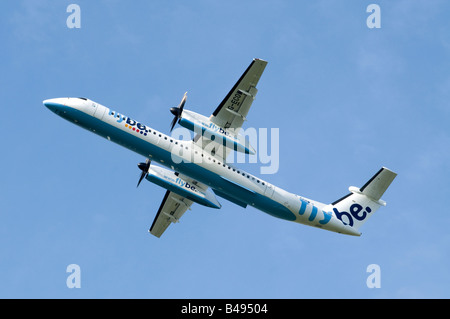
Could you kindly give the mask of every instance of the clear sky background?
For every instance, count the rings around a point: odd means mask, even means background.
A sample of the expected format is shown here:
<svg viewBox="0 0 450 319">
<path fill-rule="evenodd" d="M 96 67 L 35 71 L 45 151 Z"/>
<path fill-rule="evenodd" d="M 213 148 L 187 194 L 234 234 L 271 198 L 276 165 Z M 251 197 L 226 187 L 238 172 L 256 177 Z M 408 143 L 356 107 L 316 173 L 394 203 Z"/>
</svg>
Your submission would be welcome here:
<svg viewBox="0 0 450 319">
<path fill-rule="evenodd" d="M 448 1 L 190 1 L 71 1 L 3 0 L 0 5 L 0 86 L 2 147 L 0 189 L 0 298 L 450 298 L 450 214 L 447 210 L 450 195 L 450 26 Z M 136 189 L 142 157 L 59 118 L 42 105 L 43 99 L 82 95 L 167 133 L 172 119 L 169 108 L 178 104 L 184 92 L 188 91 L 187 109 L 209 116 L 255 56 L 268 61 L 245 127 L 280 128 L 279 171 L 272 175 L 259 175 L 261 163 L 241 165 L 244 169 L 288 191 L 327 203 L 347 194 L 349 185 L 361 186 L 384 165 L 399 174 L 383 198 L 387 203 L 361 229 L 362 237 L 346 236 L 277 219 L 252 208 L 244 209 L 220 198 L 221 211 L 195 205 L 159 239 L 147 233 L 166 190 L 145 181 Z M 81 7 L 81 29 L 68 29 L 66 7 L 73 2 Z M 373 2 L 381 7 L 381 29 L 368 29 L 366 7 Z M 77 263 L 81 269 L 81 288 L 68 289 L 66 266 Z M 367 288 L 367 266 L 375 263 L 381 267 L 381 288 Z"/>
</svg>

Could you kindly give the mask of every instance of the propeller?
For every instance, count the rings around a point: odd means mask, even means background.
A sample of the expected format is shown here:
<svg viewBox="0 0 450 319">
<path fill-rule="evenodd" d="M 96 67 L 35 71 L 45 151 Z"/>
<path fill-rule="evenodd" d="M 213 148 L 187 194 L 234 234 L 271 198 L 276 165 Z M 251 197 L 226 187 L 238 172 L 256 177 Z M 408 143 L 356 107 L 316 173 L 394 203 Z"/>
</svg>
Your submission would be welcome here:
<svg viewBox="0 0 450 319">
<path fill-rule="evenodd" d="M 171 127 L 170 131 L 172 131 L 177 122 L 181 117 L 181 115 L 183 111 L 184 106 L 186 102 L 187 97 L 187 93 L 186 91 L 180 103 L 177 107 L 174 107 L 170 108 L 170 112 L 175 116 L 173 120 L 172 119 Z"/>
<path fill-rule="evenodd" d="M 142 162 L 138 164 L 138 167 L 142 172 L 139 179 L 137 186 L 137 187 L 139 186 L 141 182 L 148 173 L 148 172 L 150 165 L 151 162 L 148 158 L 145 163 Z"/>
</svg>

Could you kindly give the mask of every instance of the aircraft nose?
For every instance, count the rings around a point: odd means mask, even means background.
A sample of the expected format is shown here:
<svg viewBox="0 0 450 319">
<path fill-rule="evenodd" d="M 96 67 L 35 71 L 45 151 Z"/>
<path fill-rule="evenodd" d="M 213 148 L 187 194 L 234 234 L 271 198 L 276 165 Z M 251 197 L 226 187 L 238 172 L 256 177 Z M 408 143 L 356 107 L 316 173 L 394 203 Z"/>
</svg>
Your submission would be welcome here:
<svg viewBox="0 0 450 319">
<path fill-rule="evenodd" d="M 63 100 L 64 99 L 58 98 L 54 99 L 48 99 L 43 101 L 43 104 L 49 109 L 54 112 L 58 112 L 59 110 L 65 106 Z"/>
</svg>

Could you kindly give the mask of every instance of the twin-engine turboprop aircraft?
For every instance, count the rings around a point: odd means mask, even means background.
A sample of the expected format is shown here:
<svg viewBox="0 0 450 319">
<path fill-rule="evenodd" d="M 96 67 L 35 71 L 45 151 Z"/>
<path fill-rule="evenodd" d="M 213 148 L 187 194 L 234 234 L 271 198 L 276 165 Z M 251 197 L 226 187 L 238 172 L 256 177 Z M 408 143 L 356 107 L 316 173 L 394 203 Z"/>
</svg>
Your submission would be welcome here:
<svg viewBox="0 0 450 319">
<path fill-rule="evenodd" d="M 185 109 L 186 93 L 179 106 L 169 109 L 175 116 L 171 126 L 171 131 L 177 123 L 196 133 L 194 139 L 190 141 L 175 139 L 137 121 L 86 98 L 60 98 L 45 100 L 44 105 L 58 115 L 82 127 L 144 156 L 147 162 L 138 164 L 142 172 L 138 185 L 145 179 L 167 189 L 166 193 L 149 232 L 159 238 L 170 224 L 178 221 L 194 202 L 209 207 L 220 209 L 221 205 L 215 196 L 217 195 L 242 207 L 252 206 L 275 217 L 344 234 L 360 236 L 359 229 L 378 208 L 387 204 L 380 198 L 397 175 L 383 166 L 362 188 L 350 187 L 349 194 L 330 204 L 321 203 L 286 191 L 227 163 L 227 157 L 231 151 L 254 154 L 254 150 L 246 139 L 239 134 L 257 92 L 256 86 L 268 62 L 255 58 L 230 91 L 209 118 Z"/>
</svg>

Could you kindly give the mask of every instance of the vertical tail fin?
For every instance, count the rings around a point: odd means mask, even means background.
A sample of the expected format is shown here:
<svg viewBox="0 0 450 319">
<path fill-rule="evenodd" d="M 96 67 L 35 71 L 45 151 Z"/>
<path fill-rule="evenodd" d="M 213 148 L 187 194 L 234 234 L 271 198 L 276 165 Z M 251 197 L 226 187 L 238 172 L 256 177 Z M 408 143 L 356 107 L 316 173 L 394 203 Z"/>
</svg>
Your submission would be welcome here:
<svg viewBox="0 0 450 319">
<path fill-rule="evenodd" d="M 336 217 L 341 220 L 345 224 L 351 226 L 357 230 L 367 221 L 369 217 L 373 215 L 378 208 L 387 204 L 380 198 L 384 193 L 395 178 L 397 174 L 383 166 L 365 185 L 360 188 L 354 187 L 350 187 L 349 190 L 351 193 L 327 206 L 327 209 L 332 210 Z"/>
</svg>

